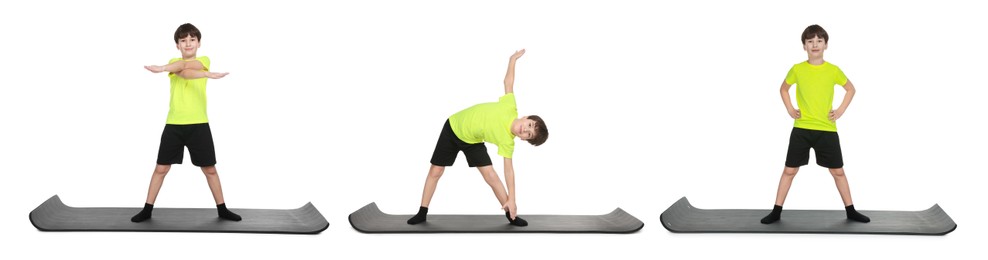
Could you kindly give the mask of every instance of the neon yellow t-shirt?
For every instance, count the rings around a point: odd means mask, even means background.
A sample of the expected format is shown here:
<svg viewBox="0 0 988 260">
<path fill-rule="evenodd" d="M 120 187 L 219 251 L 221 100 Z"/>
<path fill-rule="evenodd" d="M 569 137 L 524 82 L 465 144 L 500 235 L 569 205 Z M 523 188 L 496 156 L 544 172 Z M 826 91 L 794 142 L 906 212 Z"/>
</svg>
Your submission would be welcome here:
<svg viewBox="0 0 988 260">
<path fill-rule="evenodd" d="M 844 73 L 836 65 L 826 62 L 820 65 L 813 65 L 804 61 L 793 66 L 788 73 L 785 80 L 788 85 L 796 84 L 796 96 L 798 107 L 801 113 L 801 117 L 795 120 L 794 127 L 813 130 L 837 132 L 836 123 L 829 119 L 829 114 L 832 109 L 835 85 L 844 86 L 848 80 Z"/>
<path fill-rule="evenodd" d="M 186 79 L 172 73 L 169 73 L 171 87 L 170 92 L 170 107 L 167 119 L 166 124 L 184 125 L 204 123 L 208 122 L 206 110 L 207 103 L 206 98 L 206 86 L 207 78 L 191 79 Z M 206 71 L 209 71 L 210 62 L 209 58 L 205 56 L 200 56 L 195 59 L 202 63 Z M 169 64 L 182 60 L 180 57 L 169 60 Z"/>
<path fill-rule="evenodd" d="M 511 158 L 513 152 L 515 135 L 509 130 L 512 123 L 518 116 L 514 94 L 509 93 L 499 98 L 499 102 L 484 103 L 475 105 L 454 114 L 449 118 L 450 126 L 454 133 L 458 138 L 466 143 L 474 144 L 475 143 L 488 142 L 497 145 L 498 149 L 498 154 L 506 158 Z"/>
</svg>

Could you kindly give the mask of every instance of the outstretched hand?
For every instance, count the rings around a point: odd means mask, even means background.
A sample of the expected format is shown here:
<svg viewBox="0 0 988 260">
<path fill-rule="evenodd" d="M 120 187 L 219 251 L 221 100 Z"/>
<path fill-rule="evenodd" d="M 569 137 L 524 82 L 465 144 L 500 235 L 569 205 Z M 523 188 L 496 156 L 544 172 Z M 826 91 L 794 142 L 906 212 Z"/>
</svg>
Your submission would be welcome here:
<svg viewBox="0 0 988 260">
<path fill-rule="evenodd" d="M 503 205 L 502 204 L 502 209 L 509 212 L 511 220 L 515 219 L 517 215 L 517 207 L 514 201 L 510 200 Z"/>
<path fill-rule="evenodd" d="M 214 79 L 219 79 L 224 77 L 230 73 L 226 72 L 212 72 L 206 71 L 205 75 L 207 78 Z"/>
<path fill-rule="evenodd" d="M 516 60 L 525 54 L 525 49 L 522 49 L 517 51 L 509 58 L 512 60 Z"/>
<path fill-rule="evenodd" d="M 164 71 L 164 66 L 148 65 L 143 67 L 146 69 L 154 73 L 159 73 Z"/>
</svg>

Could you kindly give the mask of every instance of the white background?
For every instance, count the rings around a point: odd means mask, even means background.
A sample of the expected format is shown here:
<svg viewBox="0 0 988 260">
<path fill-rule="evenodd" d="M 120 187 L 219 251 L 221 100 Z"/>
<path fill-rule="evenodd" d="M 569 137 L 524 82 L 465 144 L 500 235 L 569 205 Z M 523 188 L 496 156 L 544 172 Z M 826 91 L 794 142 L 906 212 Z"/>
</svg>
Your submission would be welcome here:
<svg viewBox="0 0 988 260">
<path fill-rule="evenodd" d="M 6 1 L 0 9 L 3 60 L 0 99 L 0 182 L 2 254 L 15 256 L 140 258 L 207 257 L 348 257 L 526 259 L 545 256 L 663 258 L 676 256 L 821 258 L 890 255 L 937 258 L 975 253 L 974 239 L 985 232 L 984 122 L 986 20 L 981 6 L 949 1 L 697 1 L 491 2 L 376 1 L 154 2 L 146 1 Z M 818 22 L 832 35 L 825 59 L 841 67 L 859 91 L 839 125 L 849 181 L 858 210 L 923 210 L 938 202 L 960 226 L 947 236 L 723 234 L 672 234 L 660 226 L 659 214 L 683 195 L 700 208 L 770 208 L 781 172 L 792 122 L 779 99 L 778 88 L 790 66 L 807 58 L 797 38 L 805 27 Z M 142 65 L 161 64 L 179 55 L 171 38 L 176 26 L 190 21 L 204 33 L 199 54 L 211 57 L 213 71 L 232 73 L 227 78 L 209 81 L 209 115 L 218 154 L 218 166 L 228 204 L 235 208 L 295 208 L 311 200 L 332 225 L 316 236 L 243 234 L 39 232 L 29 223 L 28 212 L 56 193 L 71 207 L 140 207 L 144 200 L 168 106 L 168 78 L 145 71 Z M 546 145 L 536 148 L 519 141 L 515 153 L 519 209 L 521 214 L 603 214 L 619 206 L 647 223 L 642 231 L 628 235 L 572 234 L 484 234 L 372 235 L 358 233 L 348 225 L 347 214 L 373 201 L 388 213 L 411 214 L 417 209 L 431 153 L 445 117 L 473 104 L 494 101 L 503 93 L 502 80 L 509 55 L 522 47 L 529 51 L 518 63 L 515 87 L 519 113 L 543 115 L 552 133 Z M 446 170 L 430 213 L 499 214 L 499 206 L 479 174 L 460 157 L 456 165 Z M 800 170 L 787 202 L 786 209 L 841 209 L 840 200 L 828 171 L 813 164 Z M 213 207 L 202 173 L 187 161 L 171 169 L 156 207 Z M 488 146 L 497 170 L 502 173 L 495 146 Z"/>
</svg>

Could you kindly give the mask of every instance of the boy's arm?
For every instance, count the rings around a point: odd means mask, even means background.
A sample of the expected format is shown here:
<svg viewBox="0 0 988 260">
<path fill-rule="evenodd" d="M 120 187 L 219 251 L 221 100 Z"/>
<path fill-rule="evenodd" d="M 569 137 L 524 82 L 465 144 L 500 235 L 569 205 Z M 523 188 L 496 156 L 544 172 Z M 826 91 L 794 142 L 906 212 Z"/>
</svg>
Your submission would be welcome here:
<svg viewBox="0 0 988 260">
<path fill-rule="evenodd" d="M 144 68 L 154 73 L 166 72 L 173 73 L 177 73 L 182 71 L 185 67 L 187 62 L 180 60 L 175 62 L 164 65 L 159 66 L 155 65 L 150 65 L 144 66 Z"/>
<path fill-rule="evenodd" d="M 185 69 L 175 74 L 180 77 L 187 79 L 195 79 L 202 78 L 219 79 L 225 76 L 230 73 L 222 72 L 213 72 L 201 70 L 189 69 Z"/>
<path fill-rule="evenodd" d="M 846 93 L 842 102 L 840 106 L 835 110 L 831 110 L 829 117 L 831 121 L 835 121 L 841 117 L 846 110 L 854 96 L 856 92 L 856 90 L 854 86 L 849 79 L 843 86 L 844 90 L 845 88 Z"/>
<path fill-rule="evenodd" d="M 511 218 L 514 219 L 517 215 L 517 207 L 515 201 L 515 191 L 514 172 L 511 158 L 504 158 L 504 163 L 505 181 L 507 186 L 508 196 L 506 203 L 502 205 L 502 209 L 507 210 L 510 214 Z"/>
<path fill-rule="evenodd" d="M 201 62 L 197 60 L 192 60 L 188 61 L 180 60 L 166 65 L 158 66 L 152 65 L 144 66 L 144 68 L 154 73 L 167 72 L 177 74 L 182 71 L 190 69 L 195 70 L 205 70 L 205 68 Z"/>
<path fill-rule="evenodd" d="M 184 70 L 190 70 L 188 69 L 195 70 L 199 70 L 208 71 L 202 63 L 198 60 L 192 59 L 194 60 L 191 60 L 185 61 L 185 65 L 183 69 Z"/>
<path fill-rule="evenodd" d="M 784 80 L 782 83 L 780 90 L 781 97 L 789 115 L 794 119 L 798 119 L 802 116 L 800 110 L 794 108 L 792 104 L 791 99 L 789 92 L 791 85 Z"/>
<path fill-rule="evenodd" d="M 504 84 L 505 94 L 513 93 L 514 73 L 516 60 L 522 56 L 525 52 L 525 48 L 521 50 L 517 51 L 510 57 L 507 72 L 504 80 Z"/>
</svg>

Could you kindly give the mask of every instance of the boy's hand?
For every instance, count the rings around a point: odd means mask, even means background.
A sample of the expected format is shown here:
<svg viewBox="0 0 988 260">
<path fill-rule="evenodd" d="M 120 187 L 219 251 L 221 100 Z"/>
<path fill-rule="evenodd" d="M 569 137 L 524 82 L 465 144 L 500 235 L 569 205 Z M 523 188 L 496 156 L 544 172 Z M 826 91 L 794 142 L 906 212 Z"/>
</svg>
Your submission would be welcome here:
<svg viewBox="0 0 988 260">
<path fill-rule="evenodd" d="M 516 60 L 525 54 L 525 49 L 522 49 L 517 51 L 509 58 L 512 60 Z"/>
<path fill-rule="evenodd" d="M 841 117 L 844 112 L 839 110 L 831 110 L 829 114 L 829 118 L 831 121 L 835 121 Z"/>
<path fill-rule="evenodd" d="M 164 66 L 163 66 L 148 65 L 143 67 L 146 69 L 154 73 L 159 73 L 164 71 Z"/>
<path fill-rule="evenodd" d="M 512 200 L 508 200 L 503 206 L 502 204 L 502 209 L 509 212 L 511 219 L 514 220 L 517 216 L 517 207 L 514 201 Z"/>
<path fill-rule="evenodd" d="M 799 109 L 792 109 L 788 111 L 789 115 L 794 119 L 798 119 L 801 118 L 801 113 Z"/>
<path fill-rule="evenodd" d="M 205 74 L 206 77 L 212 79 L 219 79 L 224 77 L 230 73 L 226 72 L 212 72 L 206 71 Z"/>
</svg>

